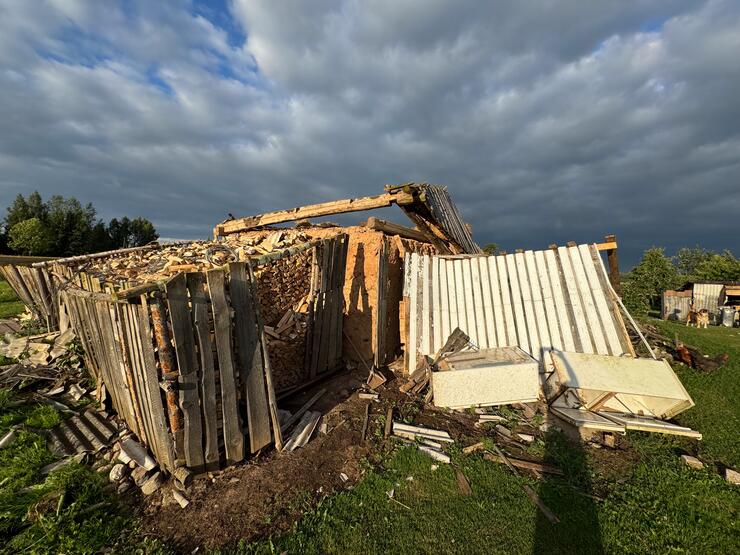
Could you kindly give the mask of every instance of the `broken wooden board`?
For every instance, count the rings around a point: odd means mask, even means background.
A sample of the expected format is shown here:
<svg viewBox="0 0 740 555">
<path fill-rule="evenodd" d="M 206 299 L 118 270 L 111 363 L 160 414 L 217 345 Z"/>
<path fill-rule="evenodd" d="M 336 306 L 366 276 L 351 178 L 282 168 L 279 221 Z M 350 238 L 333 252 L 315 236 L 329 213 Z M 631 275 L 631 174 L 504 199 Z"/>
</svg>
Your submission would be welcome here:
<svg viewBox="0 0 740 555">
<path fill-rule="evenodd" d="M 517 403 L 537 402 L 540 388 L 539 363 L 517 348 L 504 348 L 515 352 L 502 358 L 502 349 L 487 349 L 472 353 L 462 353 L 449 357 L 445 361 L 450 370 L 432 373 L 433 402 L 435 406 L 450 408 L 465 408 L 475 406 L 493 406 Z M 526 362 L 510 362 L 512 359 Z"/>
<path fill-rule="evenodd" d="M 549 408 L 554 415 L 579 428 L 620 433 L 625 433 L 625 426 L 617 423 L 598 414 L 587 410 L 574 408 L 554 407 Z"/>
<path fill-rule="evenodd" d="M 663 360 L 641 359 L 591 354 L 552 351 L 551 355 L 559 383 L 558 396 L 550 403 L 556 407 L 578 408 L 582 406 L 588 410 L 637 414 L 645 414 L 659 418 L 667 419 L 695 405 L 693 401 L 668 363 Z"/>
<path fill-rule="evenodd" d="M 620 425 L 629 430 L 664 433 L 666 434 L 686 436 L 696 439 L 702 439 L 702 434 L 690 428 L 680 426 L 651 417 L 635 415 L 604 412 L 600 412 L 599 415 Z"/>
<path fill-rule="evenodd" d="M 291 452 L 303 446 L 308 442 L 314 431 L 321 417 L 321 413 L 316 411 L 309 411 L 304 414 L 304 416 L 296 427 L 293 433 L 284 447 L 283 451 Z"/>
</svg>

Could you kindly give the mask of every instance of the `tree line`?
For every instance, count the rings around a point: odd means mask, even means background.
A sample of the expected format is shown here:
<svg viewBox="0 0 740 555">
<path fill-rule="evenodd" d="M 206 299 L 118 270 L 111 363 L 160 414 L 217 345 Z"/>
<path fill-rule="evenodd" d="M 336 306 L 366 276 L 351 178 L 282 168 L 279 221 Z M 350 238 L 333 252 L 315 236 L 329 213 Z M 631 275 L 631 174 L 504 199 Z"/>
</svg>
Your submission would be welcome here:
<svg viewBox="0 0 740 555">
<path fill-rule="evenodd" d="M 6 215 L 0 226 L 0 253 L 36 256 L 55 256 L 64 257 L 129 247 L 144 245 L 157 239 L 158 235 L 152 223 L 144 218 L 113 218 L 107 224 L 97 217 L 96 211 L 91 203 L 83 205 L 75 198 L 55 195 L 44 201 L 38 192 L 33 192 L 26 198 L 20 193 L 8 208 Z"/>
<path fill-rule="evenodd" d="M 668 256 L 663 248 L 654 247 L 645 251 L 639 264 L 628 273 L 622 275 L 622 293 L 625 304 L 630 311 L 643 314 L 660 307 L 662 291 L 675 289 L 688 282 L 705 281 L 740 282 L 740 259 L 736 258 L 729 249 L 720 253 L 697 247 L 679 249 L 674 256 Z"/>
</svg>

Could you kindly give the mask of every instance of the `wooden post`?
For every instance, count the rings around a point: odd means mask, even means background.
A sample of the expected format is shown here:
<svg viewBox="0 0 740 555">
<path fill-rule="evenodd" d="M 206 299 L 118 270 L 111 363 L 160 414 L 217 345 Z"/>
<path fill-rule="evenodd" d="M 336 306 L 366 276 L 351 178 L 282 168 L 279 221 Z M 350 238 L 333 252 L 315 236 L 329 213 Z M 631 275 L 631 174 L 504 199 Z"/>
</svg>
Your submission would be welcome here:
<svg viewBox="0 0 740 555">
<path fill-rule="evenodd" d="M 614 243 L 616 247 L 606 250 L 609 269 L 609 280 L 615 292 L 621 297 L 621 285 L 617 249 L 616 245 L 617 240 L 615 235 L 607 235 L 605 238 L 605 242 L 610 243 Z"/>
</svg>

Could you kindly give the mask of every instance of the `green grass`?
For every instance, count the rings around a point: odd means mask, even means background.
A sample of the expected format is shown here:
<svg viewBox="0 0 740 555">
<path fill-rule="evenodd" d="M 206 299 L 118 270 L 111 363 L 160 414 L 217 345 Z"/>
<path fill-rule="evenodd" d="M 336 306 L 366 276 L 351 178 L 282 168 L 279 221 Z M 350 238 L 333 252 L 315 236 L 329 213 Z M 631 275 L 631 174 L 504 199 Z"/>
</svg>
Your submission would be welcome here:
<svg viewBox="0 0 740 555">
<path fill-rule="evenodd" d="M 734 468 L 740 467 L 740 386 L 740 328 L 710 327 L 706 329 L 700 329 L 662 320 L 649 320 L 667 336 L 673 338 L 676 333 L 682 341 L 699 349 L 705 354 L 712 356 L 726 353 L 731 356 L 725 365 L 711 374 L 704 374 L 681 364 L 673 365 L 679 377 L 696 404 L 695 407 L 679 415 L 676 419 L 680 424 L 694 428 L 704 433 L 703 441 L 699 443 L 699 455 L 711 461 L 716 461 Z"/>
<path fill-rule="evenodd" d="M 0 451 L 0 553 L 93 553 L 114 542 L 131 519 L 121 511 L 105 477 L 86 466 L 71 464 L 44 477 L 40 472 L 44 466 L 56 460 L 55 456 L 46 449 L 45 440 L 37 431 L 54 427 L 60 420 L 60 415 L 51 406 L 26 403 L 13 397 L 8 389 L 0 389 L 0 437 L 14 426 L 19 426 L 15 443 Z"/>
<path fill-rule="evenodd" d="M 597 462 L 596 452 L 583 449 L 552 433 L 538 450 L 567 473 L 564 478 L 547 478 L 540 482 L 514 477 L 505 467 L 484 461 L 480 456 L 455 455 L 454 460 L 469 478 L 475 495 L 467 497 L 458 492 L 453 469 L 444 465 L 431 472 L 432 461 L 412 448 L 403 448 L 390 458 L 385 468 L 371 471 L 354 490 L 330 497 L 311 510 L 287 534 L 251 544 L 243 544 L 226 551 L 241 553 L 455 553 L 664 553 L 671 552 L 716 553 L 740 553 L 738 517 L 740 510 L 740 488 L 727 484 L 714 465 L 740 466 L 739 428 L 740 392 L 740 330 L 715 328 L 700 330 L 664 322 L 656 323 L 667 334 L 678 333 L 681 339 L 711 355 L 727 352 L 731 361 L 709 376 L 678 364 L 676 371 L 697 405 L 677 418 L 679 423 L 698 429 L 705 435 L 702 443 L 676 436 L 630 432 L 626 438 L 627 459 L 608 464 L 614 455 L 602 450 Z M 554 526 L 545 520 L 520 489 L 523 482 L 529 482 L 562 522 Z M 682 464 L 678 455 L 689 452 L 698 454 L 706 464 L 705 470 L 695 471 Z M 405 508 L 387 498 L 386 492 L 392 489 Z M 593 493 L 603 496 L 603 502 L 584 495 Z"/>
<path fill-rule="evenodd" d="M 0 279 L 0 318 L 8 318 L 22 313 L 25 309 L 24 305 L 18 298 L 5 280 Z"/>
</svg>

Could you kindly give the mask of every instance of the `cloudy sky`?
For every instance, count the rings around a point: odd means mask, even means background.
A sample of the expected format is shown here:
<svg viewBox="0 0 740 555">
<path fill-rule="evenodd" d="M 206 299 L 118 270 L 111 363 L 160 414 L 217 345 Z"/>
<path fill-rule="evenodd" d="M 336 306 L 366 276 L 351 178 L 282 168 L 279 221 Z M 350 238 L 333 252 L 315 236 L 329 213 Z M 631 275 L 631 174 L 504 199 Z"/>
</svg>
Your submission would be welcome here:
<svg viewBox="0 0 740 555">
<path fill-rule="evenodd" d="M 142 216 L 152 219 L 163 237 L 202 238 L 230 211 L 238 216 L 345 197 L 378 194 L 386 183 L 423 181 L 447 185 L 480 243 L 497 242 L 505 248 L 542 248 L 553 242 L 600 240 L 607 232 L 619 235 L 623 263 L 632 264 L 644 248 L 656 244 L 673 250 L 685 244 L 740 251 L 740 4 L 736 1 L 507 1 L 487 2 L 422 0 L 330 1 L 216 0 L 208 1 L 0 0 L 0 210 L 19 193 L 65 194 L 94 203 L 101 217 Z"/>
</svg>

